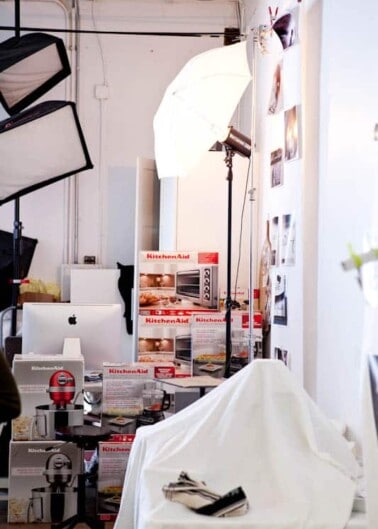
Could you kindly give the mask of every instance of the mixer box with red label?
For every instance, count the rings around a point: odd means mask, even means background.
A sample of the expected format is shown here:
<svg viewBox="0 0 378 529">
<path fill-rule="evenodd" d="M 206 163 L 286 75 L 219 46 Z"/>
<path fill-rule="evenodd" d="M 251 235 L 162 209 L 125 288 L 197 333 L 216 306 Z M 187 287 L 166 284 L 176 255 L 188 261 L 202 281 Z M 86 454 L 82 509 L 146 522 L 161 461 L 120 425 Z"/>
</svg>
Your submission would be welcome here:
<svg viewBox="0 0 378 529">
<path fill-rule="evenodd" d="M 98 470 L 97 495 L 97 513 L 99 518 L 104 521 L 115 520 L 119 510 L 124 480 L 131 449 L 135 436 L 134 434 L 119 435 L 115 434 L 109 440 L 100 442 L 98 450 L 99 463 Z"/>
<path fill-rule="evenodd" d="M 76 444 L 59 441 L 16 441 L 11 441 L 10 446 L 8 494 L 8 522 L 31 524 L 35 522 L 40 523 L 59 523 L 69 519 L 77 513 L 77 490 L 78 478 L 81 468 L 81 451 Z"/>
<path fill-rule="evenodd" d="M 12 440 L 20 441 L 54 440 L 56 431 L 67 426 L 83 425 L 84 419 L 83 392 L 84 384 L 84 360 L 82 356 L 73 358 L 60 355 L 53 355 L 49 356 L 30 353 L 15 355 L 12 369 L 20 392 L 22 412 L 20 416 L 12 421 Z"/>
</svg>

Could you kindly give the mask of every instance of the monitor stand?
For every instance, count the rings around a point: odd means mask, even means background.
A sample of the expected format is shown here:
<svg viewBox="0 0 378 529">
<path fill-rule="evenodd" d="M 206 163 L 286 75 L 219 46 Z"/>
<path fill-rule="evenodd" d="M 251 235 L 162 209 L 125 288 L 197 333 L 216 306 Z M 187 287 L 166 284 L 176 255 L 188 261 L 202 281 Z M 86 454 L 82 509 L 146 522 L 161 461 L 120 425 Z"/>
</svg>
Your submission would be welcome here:
<svg viewBox="0 0 378 529">
<path fill-rule="evenodd" d="M 69 357 L 77 357 L 81 356 L 81 349 L 80 338 L 66 338 L 64 339 L 63 350 L 63 355 Z"/>
</svg>

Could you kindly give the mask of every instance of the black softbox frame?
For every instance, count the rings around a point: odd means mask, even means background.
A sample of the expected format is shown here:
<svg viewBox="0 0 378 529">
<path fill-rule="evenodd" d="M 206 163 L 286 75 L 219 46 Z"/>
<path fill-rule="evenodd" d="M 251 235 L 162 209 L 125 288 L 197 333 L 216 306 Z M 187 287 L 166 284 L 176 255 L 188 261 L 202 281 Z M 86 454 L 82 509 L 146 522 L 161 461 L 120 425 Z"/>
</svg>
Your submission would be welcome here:
<svg viewBox="0 0 378 529">
<path fill-rule="evenodd" d="M 47 101 L 30 108 L 0 123 L 0 205 L 81 171 L 93 168 L 78 117 L 75 103 L 63 101 Z"/>
<path fill-rule="evenodd" d="M 71 73 L 71 69 L 63 40 L 50 34 L 40 33 L 31 33 L 21 36 L 16 36 L 0 43 L 0 101 L 8 114 L 13 115 L 23 110 L 52 88 Z"/>
</svg>

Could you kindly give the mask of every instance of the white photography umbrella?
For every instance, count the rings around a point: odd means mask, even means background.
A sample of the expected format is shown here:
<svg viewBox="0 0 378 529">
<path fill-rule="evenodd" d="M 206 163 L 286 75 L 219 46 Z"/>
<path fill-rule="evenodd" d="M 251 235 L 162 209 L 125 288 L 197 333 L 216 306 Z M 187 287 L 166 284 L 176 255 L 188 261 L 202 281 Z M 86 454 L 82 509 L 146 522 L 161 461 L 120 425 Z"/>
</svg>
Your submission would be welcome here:
<svg viewBox="0 0 378 529">
<path fill-rule="evenodd" d="M 251 153 L 251 140 L 229 126 L 236 108 L 251 79 L 251 75 L 247 54 L 247 41 L 213 49 L 195 56 L 187 63 L 168 87 L 154 119 L 155 147 L 155 154 L 158 178 L 188 176 L 199 164 L 203 155 L 218 142 L 225 145 L 228 187 L 227 232 L 227 293 L 225 302 L 226 340 L 225 377 L 230 376 L 231 353 L 231 269 L 232 227 L 232 158 L 235 153 L 248 157 Z"/>
<path fill-rule="evenodd" d="M 209 50 L 194 57 L 186 64 L 166 90 L 162 101 L 154 118 L 155 150 L 156 165 L 159 178 L 170 177 L 185 177 L 198 164 L 203 154 L 211 148 L 216 142 L 225 140 L 229 132 L 229 126 L 236 108 L 251 79 L 251 73 L 248 63 L 246 41 Z"/>
</svg>

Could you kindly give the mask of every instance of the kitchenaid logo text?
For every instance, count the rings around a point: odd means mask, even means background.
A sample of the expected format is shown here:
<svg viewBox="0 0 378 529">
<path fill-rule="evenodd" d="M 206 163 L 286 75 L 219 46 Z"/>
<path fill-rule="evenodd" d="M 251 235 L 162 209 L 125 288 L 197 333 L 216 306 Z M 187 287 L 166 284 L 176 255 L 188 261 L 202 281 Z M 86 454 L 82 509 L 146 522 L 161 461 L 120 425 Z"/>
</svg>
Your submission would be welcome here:
<svg viewBox="0 0 378 529">
<path fill-rule="evenodd" d="M 189 260 L 190 258 L 190 254 L 188 253 L 167 254 L 163 253 L 153 253 L 147 252 L 146 257 L 149 261 L 149 259 L 154 260 Z"/>
<path fill-rule="evenodd" d="M 104 452 L 128 452 L 130 451 L 130 447 L 103 447 L 102 450 Z"/>
<path fill-rule="evenodd" d="M 62 370 L 63 368 L 63 366 L 32 366 L 31 369 L 32 371 L 36 370 L 40 371 L 44 371 L 46 370 L 51 371 Z"/>
<path fill-rule="evenodd" d="M 61 452 L 59 448 L 50 448 L 46 449 L 40 448 L 39 449 L 35 448 L 28 448 L 28 453 L 43 453 L 48 452 L 57 453 Z"/>
<path fill-rule="evenodd" d="M 212 323 L 221 323 L 225 322 L 225 318 L 223 317 L 219 318 L 211 317 L 206 317 L 200 318 L 202 317 L 196 317 L 194 322 L 197 323 L 207 323 L 205 324 Z M 232 317 L 231 320 L 232 322 Z"/>
<path fill-rule="evenodd" d="M 148 374 L 150 370 L 141 368 L 133 369 L 128 369 L 110 368 L 108 371 L 109 374 Z"/>
<path fill-rule="evenodd" d="M 163 318 L 158 318 L 146 317 L 145 322 L 145 324 L 153 324 L 172 325 L 183 324 L 187 325 L 191 322 L 189 317 L 184 318 L 182 317 L 171 318 L 167 317 Z"/>
</svg>

